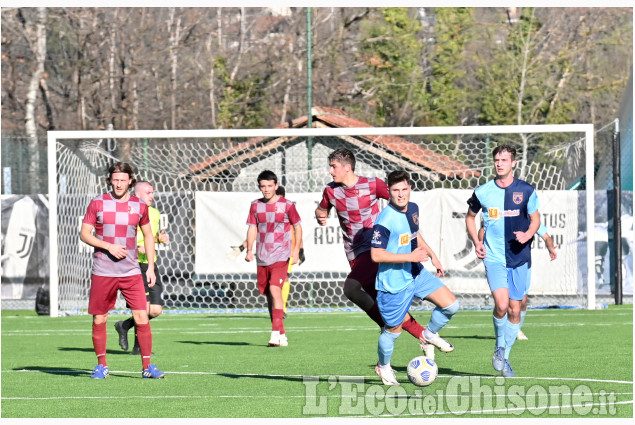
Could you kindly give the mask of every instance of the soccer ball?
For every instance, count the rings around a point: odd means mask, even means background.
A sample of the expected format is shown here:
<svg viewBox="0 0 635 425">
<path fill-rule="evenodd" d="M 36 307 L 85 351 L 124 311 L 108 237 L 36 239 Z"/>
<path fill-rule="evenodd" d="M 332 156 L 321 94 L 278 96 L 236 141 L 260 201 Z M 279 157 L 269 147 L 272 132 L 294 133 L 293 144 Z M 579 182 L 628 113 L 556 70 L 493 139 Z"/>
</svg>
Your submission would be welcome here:
<svg viewBox="0 0 635 425">
<path fill-rule="evenodd" d="M 438 366 L 434 361 L 424 356 L 419 356 L 410 361 L 407 367 L 407 374 L 410 381 L 417 386 L 428 386 L 434 382 L 438 374 Z"/>
</svg>

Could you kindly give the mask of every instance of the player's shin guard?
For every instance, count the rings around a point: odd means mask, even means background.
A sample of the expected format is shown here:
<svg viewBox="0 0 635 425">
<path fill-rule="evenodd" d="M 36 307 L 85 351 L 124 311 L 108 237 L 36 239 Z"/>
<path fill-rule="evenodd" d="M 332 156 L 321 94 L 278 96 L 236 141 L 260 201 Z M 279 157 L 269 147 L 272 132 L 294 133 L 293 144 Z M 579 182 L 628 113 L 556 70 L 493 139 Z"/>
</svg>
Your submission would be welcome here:
<svg viewBox="0 0 635 425">
<path fill-rule="evenodd" d="M 493 315 L 493 321 L 495 333 L 496 343 L 496 347 L 505 347 L 505 328 L 507 321 L 507 314 L 500 319 Z"/>
<path fill-rule="evenodd" d="M 506 347 L 504 359 L 508 360 L 509 358 L 510 351 L 512 347 L 516 340 L 516 337 L 520 328 L 520 323 L 513 324 L 507 320 L 505 327 L 504 333 L 505 337 L 505 347 Z"/>
<path fill-rule="evenodd" d="M 279 331 L 281 335 L 285 333 L 283 322 L 283 313 L 284 315 L 283 309 L 273 309 L 272 312 L 272 331 Z"/>
<path fill-rule="evenodd" d="M 454 314 L 459 311 L 460 307 L 459 301 L 457 300 L 449 306 L 444 308 L 436 307 L 432 312 L 430 321 L 428 325 L 428 330 L 436 334 L 442 328 L 447 324 Z"/>
<path fill-rule="evenodd" d="M 400 336 L 400 333 L 392 333 L 385 330 L 380 334 L 378 345 L 378 350 L 379 364 L 384 365 L 389 364 L 393 352 L 395 340 Z"/>
<path fill-rule="evenodd" d="M 152 336 L 151 327 L 149 323 L 144 324 L 137 324 L 136 327 L 142 361 L 143 370 L 147 369 L 150 364 L 150 359 L 152 351 Z"/>
<path fill-rule="evenodd" d="M 105 366 L 107 365 L 106 358 L 106 352 L 107 334 L 106 323 L 98 324 L 93 323 L 92 330 L 92 336 L 95 353 L 98 359 L 98 364 Z"/>
<path fill-rule="evenodd" d="M 417 322 L 411 314 L 409 314 L 409 319 L 403 322 L 402 327 L 403 329 L 418 339 L 420 338 L 425 329 L 422 325 Z"/>
</svg>

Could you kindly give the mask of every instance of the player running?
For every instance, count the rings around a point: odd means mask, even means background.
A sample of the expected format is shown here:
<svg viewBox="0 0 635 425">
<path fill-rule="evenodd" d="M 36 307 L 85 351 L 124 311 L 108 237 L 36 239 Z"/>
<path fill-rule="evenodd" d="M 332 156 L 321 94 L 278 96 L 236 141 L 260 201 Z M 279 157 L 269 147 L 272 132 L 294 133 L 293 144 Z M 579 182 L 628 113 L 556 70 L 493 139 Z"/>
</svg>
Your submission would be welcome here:
<svg viewBox="0 0 635 425">
<path fill-rule="evenodd" d="M 380 210 L 378 199 L 390 199 L 388 187 L 384 181 L 378 178 L 367 178 L 354 174 L 356 161 L 353 153 L 349 149 L 341 148 L 332 152 L 329 156 L 329 172 L 333 178 L 333 182 L 328 184 L 323 192 L 322 200 L 315 211 L 316 219 L 319 225 L 325 226 L 330 209 L 335 208 L 337 213 L 343 237 L 345 251 L 351 270 L 344 283 L 344 293 L 347 298 L 363 310 L 383 330 L 384 323 L 376 302 L 377 292 L 375 288 L 375 281 L 378 269 L 378 264 L 372 261 L 370 254 L 373 227 Z M 407 312 L 403 328 L 420 341 L 420 347 L 428 357 L 434 358 L 434 346 L 430 345 L 423 337 L 424 328 Z"/>
<path fill-rule="evenodd" d="M 466 216 L 466 225 L 468 233 L 474 244 L 477 257 L 483 259 L 489 284 L 495 304 L 493 318 L 496 340 L 492 363 L 495 370 L 500 371 L 505 378 L 515 376 L 509 361 L 510 352 L 520 328 L 520 314 L 522 301 L 526 295 L 530 284 L 531 244 L 534 235 L 540 226 L 539 203 L 535 189 L 528 183 L 513 177 L 513 170 L 516 165 L 516 149 L 508 145 L 498 145 L 493 152 L 496 178 L 475 189 L 474 193 L 468 201 L 469 208 Z M 479 241 L 475 218 L 479 211 L 483 213 L 484 225 L 484 242 Z"/>
<path fill-rule="evenodd" d="M 379 337 L 378 346 L 379 360 L 375 369 L 385 385 L 400 385 L 390 364 L 395 341 L 400 336 L 402 325 L 407 319 L 408 311 L 415 297 L 428 300 L 436 305 L 423 336 L 429 342 L 444 352 L 453 351 L 454 347 L 438 335 L 438 331 L 446 325 L 461 306 L 449 289 L 438 278 L 445 275 L 443 268 L 436 255 L 425 241 L 419 231 L 420 214 L 417 204 L 410 202 L 411 184 L 409 174 L 405 171 L 393 171 L 388 175 L 387 180 L 390 192 L 390 204 L 381 211 L 375 223 L 373 231 L 371 254 L 372 260 L 380 264 L 376 280 L 377 302 L 386 327 Z M 436 276 L 423 268 L 421 262 L 429 260 L 436 269 Z"/>
</svg>

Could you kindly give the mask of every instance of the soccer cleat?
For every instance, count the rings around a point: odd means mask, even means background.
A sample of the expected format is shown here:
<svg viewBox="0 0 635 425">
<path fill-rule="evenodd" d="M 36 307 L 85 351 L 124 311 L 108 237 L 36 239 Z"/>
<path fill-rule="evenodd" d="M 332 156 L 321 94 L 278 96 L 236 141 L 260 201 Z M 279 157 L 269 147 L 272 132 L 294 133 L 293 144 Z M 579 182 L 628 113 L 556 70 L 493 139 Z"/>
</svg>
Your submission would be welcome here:
<svg viewBox="0 0 635 425">
<path fill-rule="evenodd" d="M 280 335 L 279 331 L 272 331 L 271 334 L 270 341 L 269 339 L 268 346 L 271 347 L 279 347 L 280 345 Z"/>
<path fill-rule="evenodd" d="M 493 368 L 497 371 L 499 371 L 503 370 L 505 363 L 504 354 L 505 356 L 505 347 L 499 346 L 495 347 L 495 348 L 493 356 L 492 361 Z"/>
<path fill-rule="evenodd" d="M 501 372 L 503 377 L 515 377 L 515 375 L 511 366 L 508 360 L 504 360 L 504 367 L 503 367 Z"/>
<path fill-rule="evenodd" d="M 434 360 L 435 356 L 435 354 L 434 345 L 428 343 L 420 342 L 420 348 L 423 353 L 424 353 L 425 357 L 431 360 Z"/>
<path fill-rule="evenodd" d="M 281 334 L 279 340 L 279 346 L 288 346 L 288 340 L 286 334 Z"/>
<path fill-rule="evenodd" d="M 108 366 L 104 366 L 100 364 L 98 364 L 94 369 L 93 373 L 91 376 L 92 379 L 104 379 L 108 377 L 109 375 L 109 370 Z"/>
<path fill-rule="evenodd" d="M 157 379 L 164 378 L 165 374 L 165 373 L 160 371 L 155 365 L 151 364 L 150 364 L 148 368 L 142 371 L 142 377 L 144 378 L 153 379 Z"/>
<path fill-rule="evenodd" d="M 519 340 L 528 340 L 528 337 L 521 331 L 523 330 L 519 330 L 516 339 Z"/>
<path fill-rule="evenodd" d="M 437 348 L 443 352 L 452 352 L 454 349 L 453 345 L 441 337 L 437 334 L 434 338 L 429 339 L 429 340 L 425 338 L 423 332 L 420 338 L 421 344 L 421 348 L 426 354 L 426 358 L 428 351 L 434 351 L 430 348 L 424 346 L 431 345 Z M 434 358 L 434 354 L 432 354 L 432 359 Z"/>
<path fill-rule="evenodd" d="M 123 327 L 123 321 L 117 321 L 114 326 L 119 336 L 119 344 L 122 350 L 127 351 L 129 347 L 128 340 L 128 336 L 127 332 Z"/>
<path fill-rule="evenodd" d="M 394 386 L 398 386 L 401 384 L 397 380 L 395 375 L 395 371 L 390 367 L 383 367 L 385 368 L 380 367 L 379 363 L 377 363 L 375 369 L 376 372 L 382 380 L 384 385 Z"/>
</svg>

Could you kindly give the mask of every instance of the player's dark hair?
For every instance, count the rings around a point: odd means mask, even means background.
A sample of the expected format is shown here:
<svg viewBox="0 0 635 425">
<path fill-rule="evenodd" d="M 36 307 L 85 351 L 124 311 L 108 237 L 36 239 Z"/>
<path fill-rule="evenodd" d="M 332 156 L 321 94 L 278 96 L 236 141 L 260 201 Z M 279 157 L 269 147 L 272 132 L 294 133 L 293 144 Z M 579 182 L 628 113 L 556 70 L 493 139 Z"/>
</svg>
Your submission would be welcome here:
<svg viewBox="0 0 635 425">
<path fill-rule="evenodd" d="M 502 144 L 500 145 L 499 145 L 493 150 L 492 154 L 492 158 L 495 158 L 496 155 L 501 152 L 509 152 L 511 155 L 511 160 L 515 160 L 516 153 L 516 149 L 510 145 Z"/>
<path fill-rule="evenodd" d="M 130 189 L 136 184 L 136 180 L 134 177 L 134 171 L 133 167 L 129 164 L 125 162 L 120 162 L 115 163 L 109 167 L 108 171 L 108 175 L 106 179 L 106 183 L 111 186 L 111 180 L 112 174 L 117 173 L 124 173 L 128 174 L 131 180 Z"/>
<path fill-rule="evenodd" d="M 257 180 L 257 181 L 259 185 L 262 180 L 273 180 L 276 185 L 278 181 L 276 174 L 273 172 L 269 170 L 264 170 L 258 175 Z"/>
<path fill-rule="evenodd" d="M 280 185 L 279 185 L 276 191 L 275 190 L 276 195 L 280 196 L 285 197 L 286 193 L 284 186 Z"/>
<path fill-rule="evenodd" d="M 356 161 L 353 152 L 348 149 L 344 148 L 339 148 L 329 154 L 328 159 L 329 163 L 334 160 L 339 162 L 342 164 L 351 164 L 351 169 L 354 173 Z"/>
<path fill-rule="evenodd" d="M 410 186 L 412 185 L 411 182 L 409 173 L 403 170 L 396 170 L 389 173 L 387 177 L 387 182 L 388 188 L 396 184 L 404 181 Z"/>
</svg>

